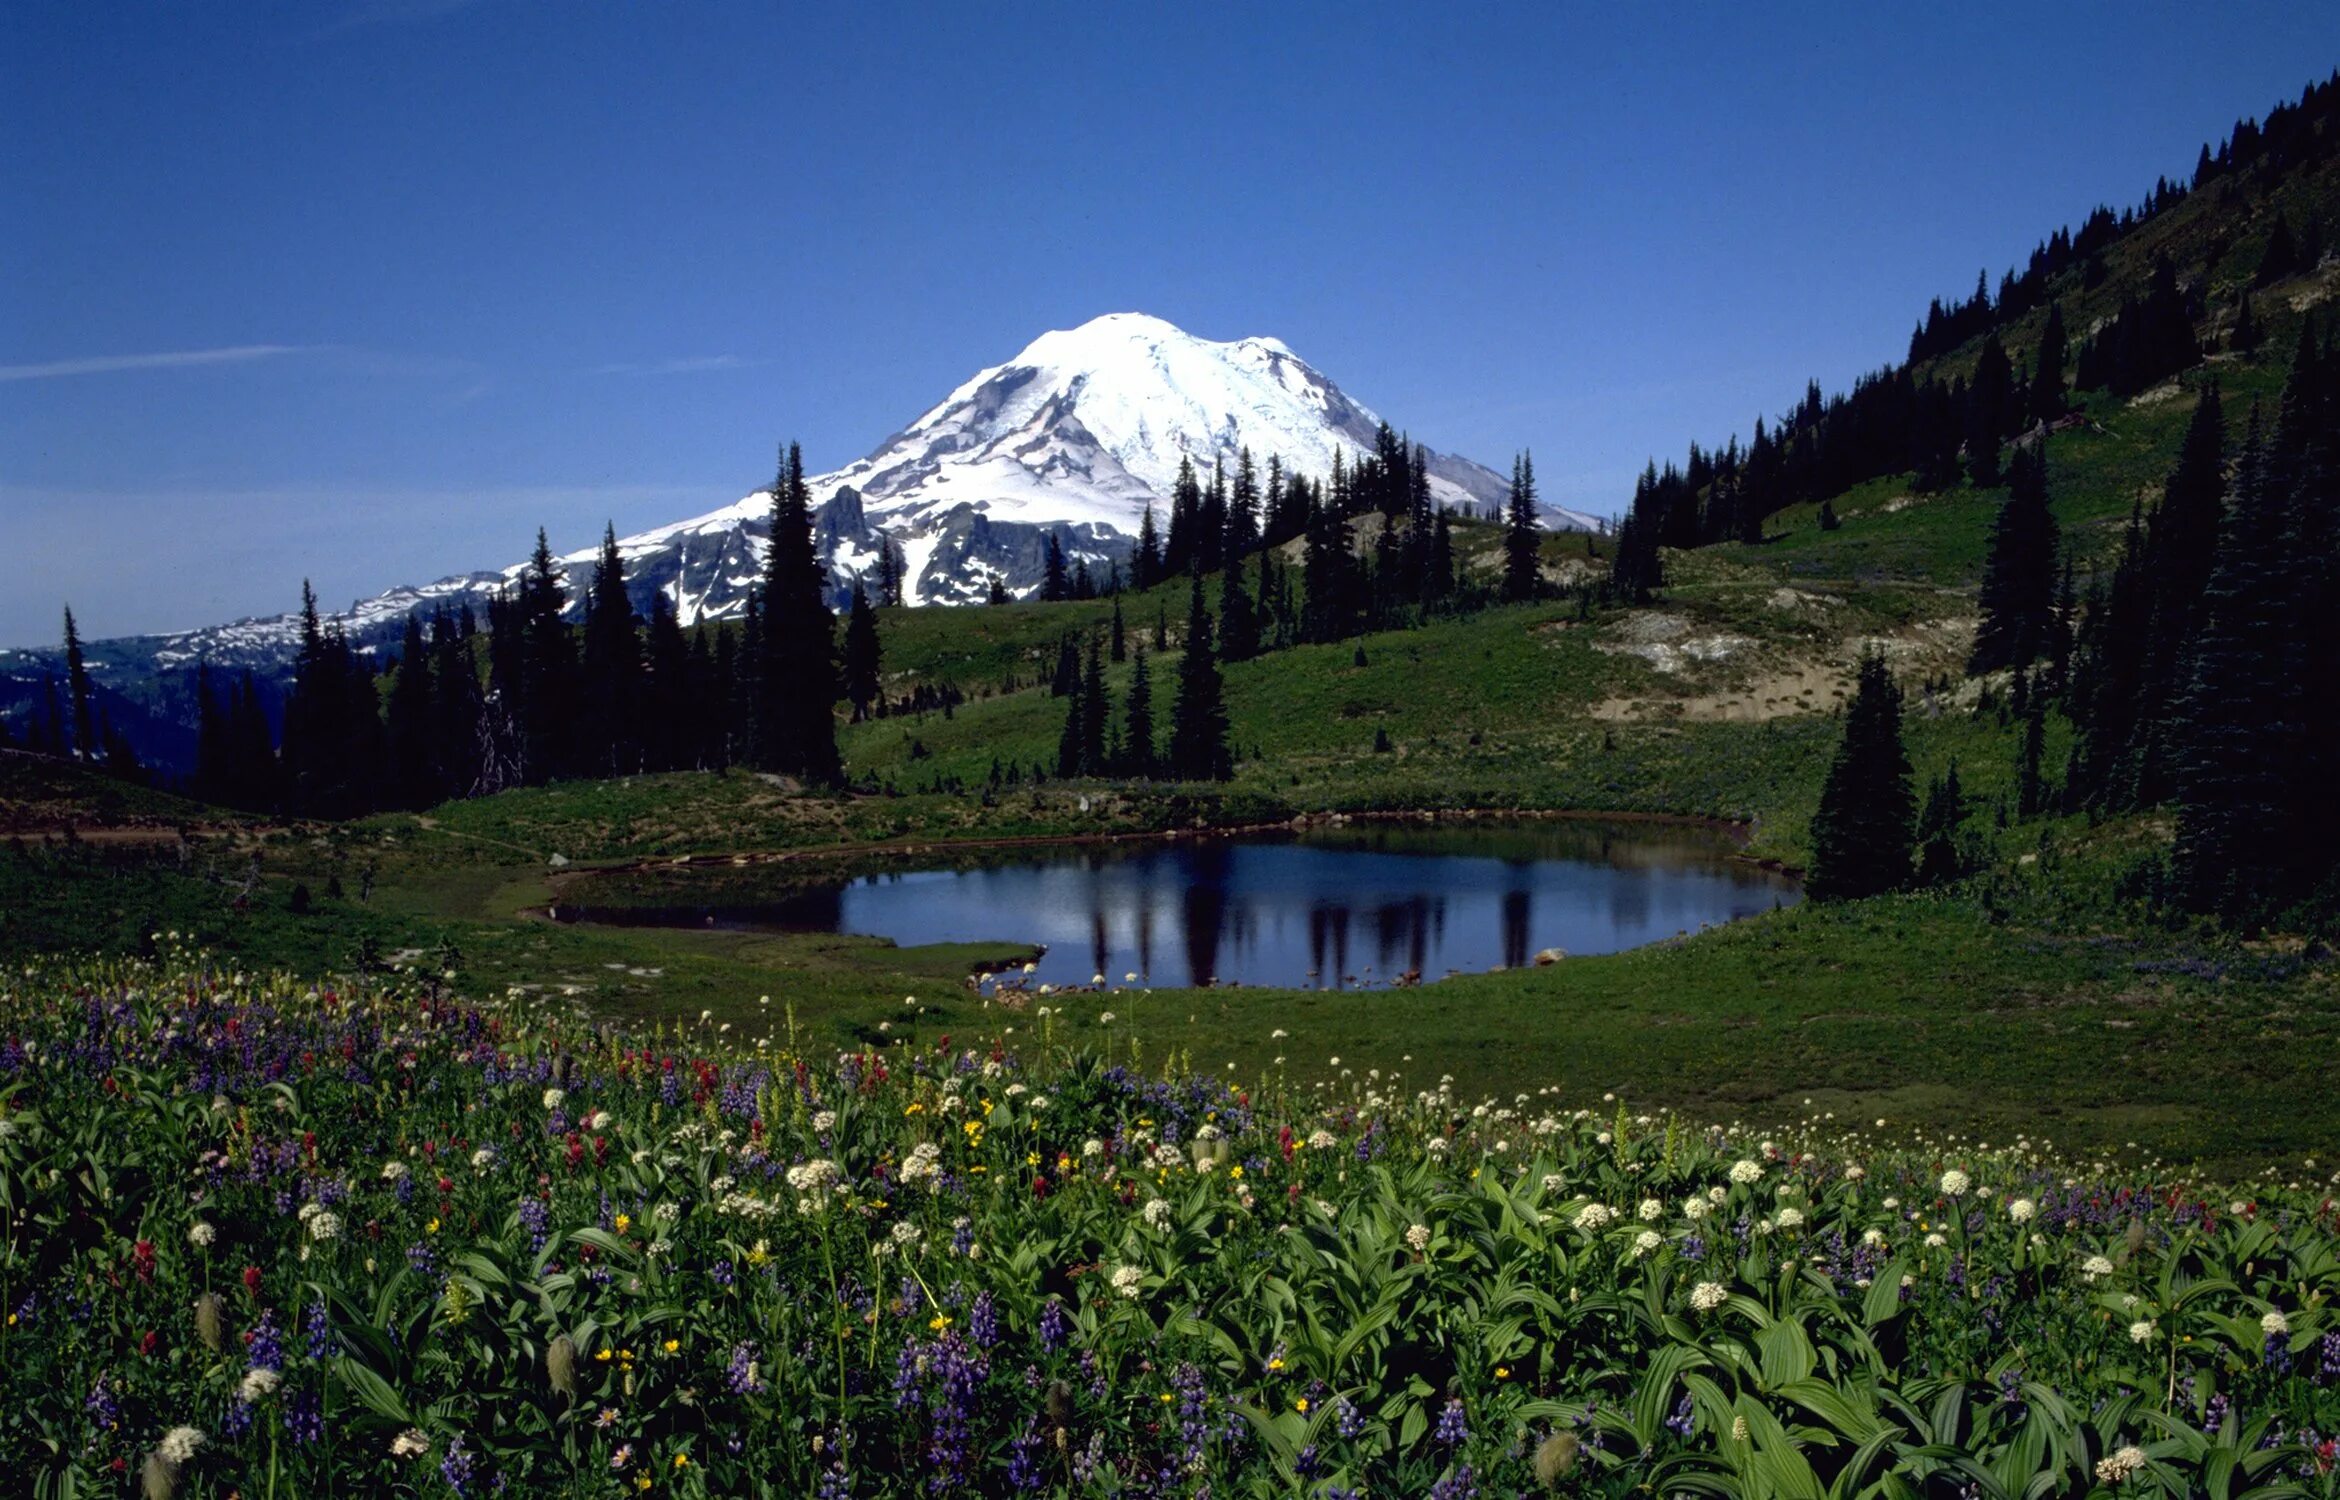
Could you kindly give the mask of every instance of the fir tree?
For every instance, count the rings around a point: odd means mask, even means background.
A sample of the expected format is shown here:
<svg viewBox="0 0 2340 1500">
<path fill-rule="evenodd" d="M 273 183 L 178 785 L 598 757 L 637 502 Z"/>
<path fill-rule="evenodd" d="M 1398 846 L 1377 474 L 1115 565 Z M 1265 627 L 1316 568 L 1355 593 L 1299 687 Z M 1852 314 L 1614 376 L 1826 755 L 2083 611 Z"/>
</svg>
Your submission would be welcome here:
<svg viewBox="0 0 2340 1500">
<path fill-rule="evenodd" d="M 1146 653 L 1142 645 L 1134 652 L 1125 704 L 1125 716 L 1120 738 L 1123 773 L 1136 778 L 1150 778 L 1156 771 L 1155 731 L 1152 713 L 1150 674 Z"/>
<path fill-rule="evenodd" d="M 645 706 L 643 734 L 646 768 L 663 771 L 688 768 L 701 763 L 702 686 L 696 682 L 690 641 L 686 637 L 665 589 L 653 592 L 644 653 L 644 679 L 642 697 Z"/>
<path fill-rule="evenodd" d="M 641 717 L 641 654 L 637 620 L 627 591 L 623 561 L 618 549 L 613 524 L 605 523 L 605 535 L 587 596 L 581 670 L 580 754 L 574 759 L 579 768 L 596 775 L 618 775 L 641 769 L 641 749 L 636 729 Z"/>
<path fill-rule="evenodd" d="M 1116 664 L 1122 663 L 1127 657 L 1126 627 L 1122 603 L 1117 590 L 1113 602 L 1109 633 L 1109 648 L 1110 660 Z"/>
<path fill-rule="evenodd" d="M 2052 422 L 2064 414 L 2066 403 L 2064 387 L 2064 367 L 2067 355 L 2067 337 L 2060 304 L 2051 304 L 2043 329 L 2030 388 L 2030 416 L 2038 422 Z"/>
<path fill-rule="evenodd" d="M 1855 693 L 1846 715 L 1842 740 L 1830 766 L 1811 826 L 1812 865 L 1806 891 L 1816 901 L 1857 899 L 1899 889 L 1908 882 L 1912 870 L 1915 806 L 1900 728 L 1901 696 L 1879 655 L 1870 652 L 1860 662 Z"/>
<path fill-rule="evenodd" d="M 1137 541 L 1132 555 L 1131 582 L 1134 588 L 1141 591 L 1149 589 L 1162 580 L 1164 573 L 1164 564 L 1156 526 L 1154 505 L 1149 501 L 1142 516 Z"/>
<path fill-rule="evenodd" d="M 1226 780 L 1232 776 L 1232 757 L 1228 742 L 1228 722 L 1223 695 L 1223 684 L 1213 648 L 1212 621 L 1206 607 L 1202 579 L 1197 573 L 1191 583 L 1189 614 L 1178 673 L 1178 695 L 1173 710 L 1167 769 L 1173 777 L 1186 780 Z"/>
<path fill-rule="evenodd" d="M 66 659 L 72 722 L 71 755 L 80 760 L 96 763 L 102 754 L 102 747 L 96 729 L 92 706 L 93 689 L 74 615 L 69 605 L 64 608 L 63 648 Z"/>
<path fill-rule="evenodd" d="M 834 705 L 840 695 L 836 657 L 835 622 L 826 600 L 825 573 L 814 546 L 809 501 L 798 444 L 788 444 L 775 485 L 774 512 L 763 593 L 764 652 L 759 670 L 758 757 L 764 769 L 797 775 L 812 783 L 832 785 L 843 777 L 835 736 Z"/>
<path fill-rule="evenodd" d="M 1536 498 L 1531 457 L 1524 451 L 1515 458 L 1505 512 L 1503 594 L 1507 602 L 1522 602 L 1534 599 L 1540 590 L 1540 570 L 1537 562 L 1542 532 L 1536 516 Z"/>
<path fill-rule="evenodd" d="M 1045 535 L 1044 574 L 1039 597 L 1045 602 L 1058 602 L 1072 597 L 1063 549 L 1057 535 L 1052 531 Z"/>
<path fill-rule="evenodd" d="M 2172 865 L 2173 892 L 2182 905 L 2242 921 L 2262 915 L 2283 886 L 2295 808 L 2289 776 L 2297 758 L 2300 706 L 2285 647 L 2291 623 L 2287 508 L 2273 481 L 2254 417 L 2204 599 L 2204 619 L 2172 740 L 2178 818 Z"/>
<path fill-rule="evenodd" d="M 1104 775 L 1109 769 L 1106 752 L 1107 731 L 1110 719 L 1110 704 L 1105 685 L 1101 647 L 1095 639 L 1091 639 L 1087 648 L 1080 695 L 1079 775 Z"/>
<path fill-rule="evenodd" d="M 843 653 L 844 692 L 851 708 L 851 722 L 863 722 L 871 717 L 881 689 L 882 651 L 876 614 L 858 577 L 853 587 L 846 626 Z"/>
<path fill-rule="evenodd" d="M 389 805 L 412 808 L 427 807 L 441 799 L 436 756 L 437 749 L 432 666 L 421 617 L 411 612 L 406 619 L 400 653 L 385 710 L 385 732 L 388 748 L 390 784 L 386 791 Z"/>
<path fill-rule="evenodd" d="M 522 776 L 531 783 L 541 783 L 566 773 L 575 747 L 577 665 L 573 639 L 563 617 L 565 598 L 562 581 L 543 529 L 520 583 L 518 628 L 521 654 L 518 711 Z"/>
<path fill-rule="evenodd" d="M 1246 590 L 1241 559 L 1230 551 L 1226 558 L 1221 591 L 1219 629 L 1219 649 L 1222 660 L 1230 663 L 1249 659 L 1258 653 L 1259 645 L 1259 623 L 1254 603 Z"/>
<path fill-rule="evenodd" d="M 2044 653 L 2050 644 L 2058 569 L 2059 532 L 2048 503 L 2043 444 L 2016 456 L 2010 476 L 2010 493 L 1995 519 L 1979 595 L 1981 619 L 1967 669 L 1974 675 L 2028 664 Z"/>
<path fill-rule="evenodd" d="M 1957 763 L 1953 758 L 1945 774 L 1930 782 L 1917 827 L 1918 856 L 1917 883 L 1924 887 L 1938 886 L 1970 873 L 1978 859 L 1963 830 L 1970 810 L 1960 782 Z"/>
</svg>

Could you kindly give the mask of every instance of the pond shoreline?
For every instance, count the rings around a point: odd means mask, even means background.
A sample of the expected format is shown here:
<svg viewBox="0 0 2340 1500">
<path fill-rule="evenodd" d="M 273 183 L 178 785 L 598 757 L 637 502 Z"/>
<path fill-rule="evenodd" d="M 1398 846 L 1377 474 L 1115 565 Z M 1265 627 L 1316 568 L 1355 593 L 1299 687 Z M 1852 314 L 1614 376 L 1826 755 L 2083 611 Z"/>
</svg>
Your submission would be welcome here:
<svg viewBox="0 0 2340 1500">
<path fill-rule="evenodd" d="M 1753 833 L 1749 822 L 1690 814 L 1487 807 L 1467 809 L 1382 809 L 1354 812 L 1299 813 L 1289 818 L 1154 829 L 1068 834 L 1040 834 L 821 846 L 808 848 L 683 855 L 612 862 L 571 864 L 546 876 L 546 883 L 556 899 L 567 885 L 591 877 L 726 867 L 742 868 L 874 858 L 921 857 L 991 850 L 1183 842 L 1279 832 L 1298 832 L 1363 824 L 1465 824 L 1498 821 L 1562 821 L 1627 823 L 1692 828 L 1718 832 L 1743 847 Z M 1728 857 L 1751 867 L 1801 880 L 1806 871 L 1777 858 L 1752 856 L 1735 849 Z M 519 915 L 545 920 L 533 905 Z"/>
</svg>

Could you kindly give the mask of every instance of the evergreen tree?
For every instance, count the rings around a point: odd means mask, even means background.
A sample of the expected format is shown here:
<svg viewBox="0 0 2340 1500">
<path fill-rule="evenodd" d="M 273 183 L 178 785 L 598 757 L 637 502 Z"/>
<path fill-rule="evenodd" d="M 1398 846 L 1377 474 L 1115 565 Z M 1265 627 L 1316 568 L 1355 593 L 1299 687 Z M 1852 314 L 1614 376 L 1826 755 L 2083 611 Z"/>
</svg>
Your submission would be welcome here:
<svg viewBox="0 0 2340 1500">
<path fill-rule="evenodd" d="M 858 577 L 853 587 L 846 626 L 843 654 L 844 691 L 851 706 L 851 721 L 858 723 L 870 718 L 881 691 L 882 652 L 876 614 Z"/>
<path fill-rule="evenodd" d="M 2060 304 L 2051 304 L 2043 329 L 2030 388 L 2030 416 L 2038 422 L 2051 422 L 2063 415 L 2066 408 L 2064 385 L 2064 367 L 2067 355 L 2067 337 Z"/>
<path fill-rule="evenodd" d="M 1226 780 L 1232 776 L 1232 757 L 1228 741 L 1228 720 L 1223 697 L 1223 684 L 1214 652 L 1212 622 L 1206 607 L 1202 581 L 1198 572 L 1192 579 L 1189 614 L 1178 673 L 1178 696 L 1173 710 L 1167 769 L 1174 778 L 1186 780 Z"/>
<path fill-rule="evenodd" d="M 1173 487 L 1167 538 L 1163 548 L 1162 577 L 1175 577 L 1191 572 L 1199 565 L 1200 548 L 1198 533 L 1203 503 L 1201 489 L 1190 458 L 1182 455 Z"/>
<path fill-rule="evenodd" d="M 440 800 L 432 663 L 420 615 L 409 612 L 384 716 L 389 763 L 389 786 L 384 789 L 388 805 L 411 808 L 427 807 Z"/>
<path fill-rule="evenodd" d="M 645 764 L 650 770 L 669 771 L 697 766 L 701 760 L 703 686 L 697 682 L 690 640 L 685 636 L 672 603 L 664 589 L 653 592 L 644 652 L 644 677 L 642 698 L 645 708 L 642 735 Z"/>
<path fill-rule="evenodd" d="M 995 572 L 990 577 L 987 588 L 986 603 L 995 606 L 1004 605 L 1010 602 L 1010 596 L 1004 582 L 1004 575 Z"/>
<path fill-rule="evenodd" d="M 2058 529 L 2048 504 L 2044 444 L 2017 455 L 2010 472 L 2010 493 L 1995 519 L 1979 595 L 1981 619 L 1967 668 L 1976 675 L 2028 664 L 2048 650 L 2053 626 L 2059 543 Z"/>
<path fill-rule="evenodd" d="M 1151 588 L 1163 579 L 1164 563 L 1156 527 L 1154 507 L 1150 501 L 1144 510 L 1131 564 L 1131 584 L 1136 589 L 1141 591 Z"/>
<path fill-rule="evenodd" d="M 1134 653 L 1126 699 L 1124 724 L 1120 735 L 1123 773 L 1136 778 L 1150 778 L 1156 771 L 1155 731 L 1152 713 L 1150 674 L 1145 649 L 1141 646 Z"/>
<path fill-rule="evenodd" d="M 2173 892 L 2182 905 L 2239 921 L 2261 916 L 2283 886 L 2295 817 L 2290 774 L 2297 760 L 2300 708 L 2286 647 L 2291 621 L 2287 508 L 2272 479 L 2255 417 L 2205 593 L 2203 625 L 2194 649 L 2191 681 L 2180 704 L 2172 744 L 2178 817 L 2172 864 Z"/>
<path fill-rule="evenodd" d="M 1085 715 L 1083 697 L 1077 680 L 1072 691 L 1063 695 L 1066 707 L 1065 716 L 1060 732 L 1055 759 L 1055 774 L 1062 779 L 1069 779 L 1083 775 L 1083 738 Z"/>
<path fill-rule="evenodd" d="M 1995 332 L 1985 339 L 1968 392 L 1967 442 L 1968 468 L 1978 489 L 1995 486 L 2000 480 L 1998 452 L 2010 422 L 2013 369 Z"/>
<path fill-rule="evenodd" d="M 1109 634 L 1110 648 L 1110 660 L 1117 665 L 1123 662 L 1127 655 L 1126 627 L 1122 603 L 1117 590 L 1113 600 Z"/>
<path fill-rule="evenodd" d="M 563 616 L 565 600 L 562 578 L 541 528 L 532 557 L 520 581 L 518 602 L 521 662 L 517 713 L 522 777 L 530 783 L 543 783 L 566 773 L 573 757 L 577 716 L 577 668 L 574 642 Z"/>
<path fill-rule="evenodd" d="M 1450 605 L 1457 591 L 1457 575 L 1451 528 L 1452 512 L 1442 505 L 1436 512 L 1425 563 L 1422 602 L 1426 611 L 1433 611 Z"/>
<path fill-rule="evenodd" d="M 1901 697 L 1880 656 L 1870 652 L 1860 663 L 1854 697 L 1846 712 L 1843 737 L 1831 763 L 1811 826 L 1813 854 L 1806 892 L 1816 901 L 1857 899 L 1899 889 L 1911 879 L 1916 807 L 1900 731 Z"/>
<path fill-rule="evenodd" d="M 613 525 L 605 522 L 605 535 L 586 600 L 581 676 L 579 745 L 574 764 L 590 774 L 608 776 L 640 770 L 643 756 L 636 727 L 641 719 L 642 668 L 638 621 L 631 603 Z"/>
<path fill-rule="evenodd" d="M 1522 602 L 1534 599 L 1540 591 L 1540 571 L 1537 563 L 1542 531 L 1536 516 L 1536 499 L 1531 456 L 1523 452 L 1515 458 L 1505 512 L 1503 594 L 1507 602 Z"/>
<path fill-rule="evenodd" d="M 2021 692 L 2026 685 L 2024 670 L 2019 668 L 2016 679 L 2019 698 L 2026 698 L 2020 711 L 2024 727 L 2018 756 L 2017 775 L 2017 812 L 2023 818 L 2035 817 L 2047 809 L 2048 795 L 2043 776 L 2043 768 L 2046 695 L 2044 691 Z"/>
<path fill-rule="evenodd" d="M 1960 782 L 1957 763 L 1954 758 L 1943 776 L 1930 781 L 1917 827 L 1918 856 L 1917 885 L 1935 887 L 1966 875 L 1980 862 L 1963 829 L 1970 810 Z"/>
<path fill-rule="evenodd" d="M 826 579 L 813 542 L 810 506 L 798 444 L 788 444 L 775 485 L 774 513 L 763 591 L 764 652 L 760 667 L 757 758 L 764 769 L 796 775 L 811 783 L 833 785 L 843 777 L 835 736 L 834 706 L 840 694 L 836 656 L 835 621 L 826 600 Z"/>
<path fill-rule="evenodd" d="M 1239 451 L 1236 473 L 1227 505 L 1226 524 L 1222 548 L 1222 560 L 1230 566 L 1258 545 L 1261 515 L 1259 487 L 1252 454 L 1247 446 Z"/>
<path fill-rule="evenodd" d="M 72 719 L 72 740 L 70 752 L 75 758 L 95 764 L 100 758 L 103 750 L 96 729 L 92 706 L 93 689 L 74 615 L 69 605 L 64 608 L 64 651 L 66 659 Z"/>
<path fill-rule="evenodd" d="M 1259 623 L 1254 603 L 1246 591 L 1241 558 L 1231 552 L 1226 556 L 1221 593 L 1219 628 L 1219 647 L 1222 660 L 1232 662 L 1248 660 L 1259 651 Z"/>
<path fill-rule="evenodd" d="M 1044 575 L 1039 597 L 1045 602 L 1059 602 L 1072 597 L 1063 549 L 1056 533 L 1051 530 L 1045 539 Z"/>
<path fill-rule="evenodd" d="M 1095 776 L 1106 774 L 1110 768 L 1106 752 L 1110 705 L 1105 684 L 1101 648 L 1093 637 L 1088 644 L 1078 706 L 1080 718 L 1079 751 L 1079 774 Z"/>
<path fill-rule="evenodd" d="M 473 643 L 459 619 L 443 613 L 433 617 L 430 636 L 432 699 L 432 764 L 436 782 L 433 790 L 436 798 L 469 796 L 491 789 L 484 784 L 496 746 L 495 723 L 489 714 Z"/>
</svg>

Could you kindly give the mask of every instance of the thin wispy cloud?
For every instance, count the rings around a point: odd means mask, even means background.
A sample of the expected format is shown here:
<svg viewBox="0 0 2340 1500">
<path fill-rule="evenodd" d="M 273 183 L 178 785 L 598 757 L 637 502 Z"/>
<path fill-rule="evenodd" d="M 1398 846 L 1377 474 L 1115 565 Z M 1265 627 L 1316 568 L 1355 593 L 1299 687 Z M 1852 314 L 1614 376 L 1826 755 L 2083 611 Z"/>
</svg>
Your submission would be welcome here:
<svg viewBox="0 0 2340 1500">
<path fill-rule="evenodd" d="M 731 354 L 682 357 L 650 362 L 618 362 L 597 367 L 591 372 L 597 375 L 682 375 L 748 368 L 763 362 Z"/>
<path fill-rule="evenodd" d="M 306 352 L 307 346 L 259 344 L 204 349 L 93 356 L 24 364 L 0 365 L 0 381 L 36 380 L 88 375 L 244 363 Z"/>
</svg>

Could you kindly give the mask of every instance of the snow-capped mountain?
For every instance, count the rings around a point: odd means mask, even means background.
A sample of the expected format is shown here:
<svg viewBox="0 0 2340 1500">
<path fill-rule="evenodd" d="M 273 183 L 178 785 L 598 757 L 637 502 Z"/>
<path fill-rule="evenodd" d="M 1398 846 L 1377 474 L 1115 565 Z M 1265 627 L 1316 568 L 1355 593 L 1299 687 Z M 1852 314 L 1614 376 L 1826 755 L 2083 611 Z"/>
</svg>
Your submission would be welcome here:
<svg viewBox="0 0 2340 1500">
<path fill-rule="evenodd" d="M 1204 473 L 1248 449 L 1262 467 L 1273 454 L 1292 472 L 1321 477 L 1339 451 L 1349 460 L 1372 448 L 1381 419 L 1272 337 L 1210 342 L 1148 315 L 1124 312 L 1042 335 L 1010 361 L 981 371 L 854 465 L 809 480 L 825 548 L 841 590 L 875 562 L 881 536 L 903 550 L 909 603 L 956 603 L 983 598 L 995 573 L 1019 596 L 1039 586 L 1047 536 L 1098 566 L 1126 557 L 1147 505 L 1165 508 L 1182 458 Z M 742 609 L 772 501 L 761 490 L 717 511 L 622 540 L 631 572 L 671 565 L 677 582 L 669 592 L 684 620 L 731 617 Z M 1502 502 L 1507 481 L 1470 460 L 1432 454 L 1432 493 L 1438 503 L 1477 510 Z M 1592 530 L 1594 517 L 1549 509 L 1547 524 Z M 590 552 L 564 561 L 590 564 Z"/>
<path fill-rule="evenodd" d="M 1205 341 L 1153 316 L 1122 312 L 1042 335 L 1009 361 L 981 371 L 860 461 L 810 480 L 819 543 L 840 600 L 891 544 L 904 560 L 908 603 L 965 603 L 985 598 L 994 577 L 1019 596 L 1040 586 L 1048 537 L 1099 572 L 1128 556 L 1147 506 L 1164 513 L 1182 458 L 1204 475 L 1248 449 L 1261 467 L 1277 456 L 1289 472 L 1322 477 L 1340 452 L 1349 460 L 1372 449 L 1381 419 L 1274 338 Z M 712 512 L 620 539 L 638 608 L 664 592 L 684 623 L 738 617 L 761 570 L 772 501 L 765 489 Z M 186 699 L 158 683 L 207 659 L 217 668 L 281 677 L 297 640 L 297 618 L 288 614 L 167 635 L 93 643 L 90 662 L 102 682 L 133 699 Z M 374 648 L 394 642 L 410 613 L 469 603 L 477 610 L 521 572 L 517 565 L 389 590 L 335 616 L 355 643 Z M 1429 466 L 1434 501 L 1481 513 L 1504 500 L 1506 479 L 1472 460 L 1432 453 Z M 0 709 L 55 667 L 49 651 L 0 651 Z M 561 558 L 579 608 L 596 549 Z M 1547 507 L 1546 525 L 1593 530 L 1594 517 Z"/>
</svg>

